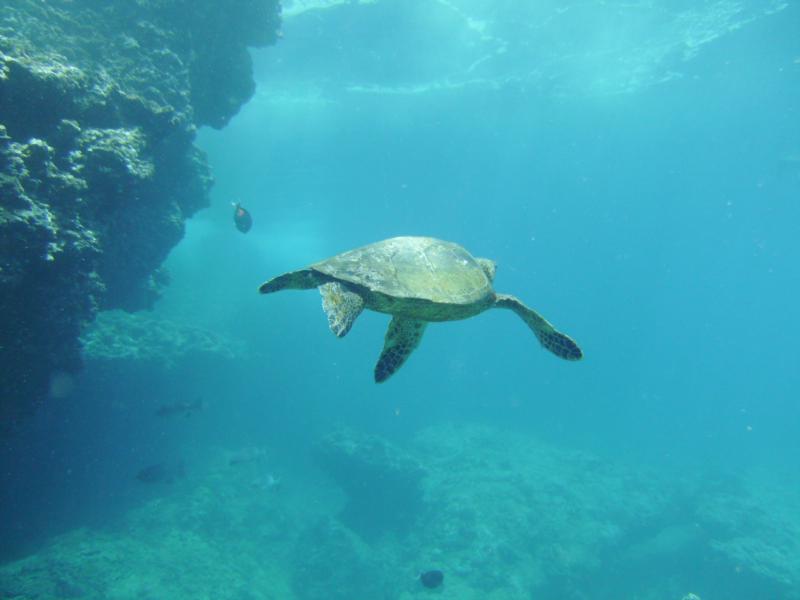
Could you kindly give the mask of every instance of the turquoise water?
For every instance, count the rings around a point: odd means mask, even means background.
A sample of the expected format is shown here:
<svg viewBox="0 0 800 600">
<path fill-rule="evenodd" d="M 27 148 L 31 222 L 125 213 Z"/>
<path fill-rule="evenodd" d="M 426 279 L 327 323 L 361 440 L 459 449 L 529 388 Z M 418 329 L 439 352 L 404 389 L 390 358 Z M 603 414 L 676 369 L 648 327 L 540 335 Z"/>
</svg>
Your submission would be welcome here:
<svg viewBox="0 0 800 600">
<path fill-rule="evenodd" d="M 64 560 L 67 583 L 38 597 L 191 598 L 511 598 L 680 600 L 692 592 L 704 600 L 800 599 L 800 517 L 796 468 L 800 445 L 797 296 L 800 291 L 800 7 L 794 2 L 727 2 L 540 4 L 517 2 L 298 2 L 285 4 L 283 38 L 276 47 L 253 52 L 259 91 L 225 130 L 198 133 L 216 176 L 212 206 L 189 221 L 185 238 L 166 261 L 173 280 L 152 317 L 218 334 L 238 348 L 232 357 L 216 351 L 178 358 L 172 368 L 129 360 L 90 364 L 67 402 L 46 409 L 11 451 L 17 460 L 4 471 L 20 492 L 5 495 L 4 575 L 18 587 L 19 561 Z M 518 296 L 582 344 L 584 361 L 567 363 L 545 352 L 513 313 L 492 310 L 468 321 L 432 324 L 407 364 L 384 385 L 371 380 L 389 317 L 365 312 L 343 340 L 329 333 L 316 291 L 259 296 L 257 286 L 268 278 L 358 246 L 398 235 L 425 235 L 451 240 L 497 262 L 496 290 Z M 162 462 L 183 467 L 175 482 L 147 487 L 134 477 L 142 467 Z M 200 398 L 205 407 L 190 417 L 154 418 L 158 406 Z M 253 214 L 254 228 L 244 236 L 233 227 L 231 202 L 240 202 Z M 444 587 L 427 591 L 416 578 L 421 570 L 444 571 Z"/>
</svg>

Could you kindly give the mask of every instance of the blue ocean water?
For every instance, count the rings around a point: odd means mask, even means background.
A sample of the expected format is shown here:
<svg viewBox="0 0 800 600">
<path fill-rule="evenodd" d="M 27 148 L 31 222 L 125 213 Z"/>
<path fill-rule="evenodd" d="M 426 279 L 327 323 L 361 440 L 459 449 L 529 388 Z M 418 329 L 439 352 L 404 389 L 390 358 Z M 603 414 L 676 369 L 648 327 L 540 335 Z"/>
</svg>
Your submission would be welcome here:
<svg viewBox="0 0 800 600">
<path fill-rule="evenodd" d="M 519 438 L 597 457 L 592 465 L 622 465 L 672 487 L 703 479 L 728 482 L 724 494 L 748 481 L 770 481 L 774 497 L 796 495 L 800 431 L 797 297 L 800 291 L 800 10 L 796 2 L 547 3 L 456 1 L 286 2 L 283 39 L 274 47 L 253 52 L 259 91 L 225 130 L 200 130 L 198 144 L 208 155 L 216 177 L 212 206 L 187 223 L 186 236 L 166 261 L 173 281 L 154 311 L 157 317 L 190 324 L 241 341 L 248 351 L 231 362 L 203 357 L 169 371 L 88 369 L 66 402 L 44 408 L 26 434 L 6 444 L 4 560 L 38 552 L 48 540 L 80 527 L 108 528 L 122 537 L 120 522 L 156 498 L 192 494 L 173 485 L 156 492 L 133 477 L 145 465 L 179 460 L 186 463 L 185 485 L 215 486 L 200 477 L 217 456 L 246 447 L 266 447 L 300 542 L 322 514 L 335 519 L 341 500 L 322 492 L 332 477 L 315 463 L 313 448 L 337 427 L 376 437 L 435 463 L 413 440 L 440 430 L 457 447 L 460 431 L 489 430 L 515 462 Z M 521 321 L 508 311 L 490 311 L 466 321 L 432 324 L 407 364 L 384 385 L 371 379 L 389 317 L 366 311 L 343 340 L 329 333 L 316 291 L 257 294 L 264 280 L 346 250 L 396 235 L 427 235 L 460 243 L 473 254 L 497 260 L 496 290 L 518 296 L 581 344 L 586 358 L 571 364 L 544 352 Z M 455 568 L 450 549 L 405 548 L 407 572 L 385 576 L 374 564 L 362 576 L 403 582 L 437 558 L 445 568 L 444 598 L 559 598 L 680 598 L 692 591 L 707 599 L 776 598 L 800 583 L 790 541 L 775 551 L 788 553 L 780 568 L 746 549 L 709 559 L 720 539 L 773 536 L 760 520 L 728 522 L 719 517 L 691 543 L 625 560 L 643 575 L 619 571 L 620 548 L 639 548 L 634 526 L 591 556 L 599 565 L 555 569 L 539 587 L 525 583 L 532 564 L 517 560 L 517 546 L 499 562 L 508 568 L 478 595 L 469 590 L 495 567 L 491 559 Z M 331 583 L 326 596 L 311 585 L 302 594 L 294 575 L 296 597 L 377 598 L 357 581 Z M 189 418 L 153 419 L 155 407 L 186 398 L 203 398 L 205 409 Z M 386 585 L 384 598 L 421 598 L 432 593 L 413 583 Z M 233 227 L 231 202 L 241 202 L 253 215 L 254 227 L 244 236 Z M 786 513 L 784 522 L 800 530 L 800 511 L 788 501 L 759 509 Z M 427 524 L 453 518 L 453 508 L 433 503 L 423 511 Z M 390 534 L 397 547 L 429 538 L 413 531 Z M 373 552 L 391 554 L 388 543 L 360 533 Z M 294 598 L 286 591 L 270 596 L 253 582 L 246 597 Z M 679 525 L 700 521 L 694 508 L 680 507 Z M 289 537 L 264 543 L 289 551 Z M 525 544 L 548 544 L 534 536 Z"/>
</svg>

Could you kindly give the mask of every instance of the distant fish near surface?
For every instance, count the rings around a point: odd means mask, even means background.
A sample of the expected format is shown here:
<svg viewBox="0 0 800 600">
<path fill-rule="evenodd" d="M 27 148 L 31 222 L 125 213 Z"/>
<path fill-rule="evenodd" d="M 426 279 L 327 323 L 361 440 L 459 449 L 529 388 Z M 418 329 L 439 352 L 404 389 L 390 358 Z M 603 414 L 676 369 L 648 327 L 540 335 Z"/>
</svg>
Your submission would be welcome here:
<svg viewBox="0 0 800 600">
<path fill-rule="evenodd" d="M 193 413 L 201 411 L 204 407 L 204 403 L 200 398 L 193 402 L 188 402 L 184 401 L 163 405 L 157 410 L 155 414 L 160 417 L 166 417 L 180 415 L 187 417 L 191 416 Z"/>
<path fill-rule="evenodd" d="M 247 233 L 251 229 L 253 222 L 251 214 L 243 207 L 238 203 L 233 203 L 234 211 L 234 222 L 238 230 L 243 233 Z"/>
<path fill-rule="evenodd" d="M 441 570 L 430 570 L 424 572 L 420 574 L 420 580 L 423 585 L 428 588 L 435 588 L 439 586 L 443 583 L 444 575 Z"/>
<path fill-rule="evenodd" d="M 140 482 L 149 484 L 164 483 L 172 483 L 176 480 L 185 477 L 184 463 L 180 462 L 173 465 L 165 463 L 160 463 L 149 466 L 142 469 L 137 473 L 136 477 Z"/>
</svg>

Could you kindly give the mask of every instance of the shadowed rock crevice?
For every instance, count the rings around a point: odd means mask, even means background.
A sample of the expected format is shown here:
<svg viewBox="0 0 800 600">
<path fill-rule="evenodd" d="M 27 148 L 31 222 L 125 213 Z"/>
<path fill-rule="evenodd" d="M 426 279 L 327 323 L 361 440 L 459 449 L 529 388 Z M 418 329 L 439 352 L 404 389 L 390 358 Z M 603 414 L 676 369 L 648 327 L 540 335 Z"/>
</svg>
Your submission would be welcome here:
<svg viewBox="0 0 800 600">
<path fill-rule="evenodd" d="M 4 428 L 46 398 L 52 373 L 77 370 L 80 363 L 78 336 L 83 325 L 92 320 L 98 310 L 117 308 L 133 310 L 150 307 L 168 280 L 160 265 L 183 235 L 185 220 L 208 203 L 212 179 L 205 155 L 193 145 L 197 126 L 223 127 L 255 91 L 247 47 L 274 43 L 280 23 L 277 0 L 241 0 L 232 4 L 206 0 L 141 0 L 113 3 L 92 0 L 0 1 L 0 310 L 4 316 L 0 337 L 0 390 L 0 428 Z"/>
<path fill-rule="evenodd" d="M 412 528 L 423 510 L 422 481 L 426 472 L 412 456 L 382 438 L 360 434 L 348 429 L 340 429 L 322 438 L 316 446 L 316 458 L 322 467 L 346 493 L 347 501 L 340 515 L 342 522 L 366 539 L 374 539 L 386 534 L 403 535 Z"/>
</svg>

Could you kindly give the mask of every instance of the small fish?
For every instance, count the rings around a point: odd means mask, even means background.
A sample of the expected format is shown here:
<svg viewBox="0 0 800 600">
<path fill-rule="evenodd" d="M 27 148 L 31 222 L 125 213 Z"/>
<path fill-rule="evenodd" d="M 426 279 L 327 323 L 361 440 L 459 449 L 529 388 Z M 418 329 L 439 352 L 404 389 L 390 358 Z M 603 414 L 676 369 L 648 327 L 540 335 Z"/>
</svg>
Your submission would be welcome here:
<svg viewBox="0 0 800 600">
<path fill-rule="evenodd" d="M 160 463 L 148 466 L 142 469 L 137 473 L 136 477 L 140 482 L 149 484 L 164 483 L 173 483 L 176 479 L 183 478 L 185 474 L 183 463 L 180 462 L 174 465 L 170 465 L 166 463 Z"/>
<path fill-rule="evenodd" d="M 262 448 L 246 448 L 240 451 L 229 458 L 229 466 L 237 466 L 250 463 L 263 462 L 267 456 L 267 452 Z"/>
<path fill-rule="evenodd" d="M 780 157 L 781 162 L 791 164 L 796 164 L 794 165 L 800 164 L 800 152 L 792 152 L 784 154 Z"/>
<path fill-rule="evenodd" d="M 280 490 L 281 482 L 280 478 L 277 477 L 270 473 L 265 476 L 254 479 L 251 483 L 251 487 L 264 491 L 276 492 Z"/>
<path fill-rule="evenodd" d="M 204 402 L 200 399 L 195 400 L 197 401 L 191 402 L 182 401 L 163 405 L 157 410 L 155 414 L 160 417 L 167 417 L 177 415 L 182 415 L 189 418 L 193 413 L 198 412 L 204 408 Z"/>
<path fill-rule="evenodd" d="M 435 588 L 439 586 L 443 583 L 444 575 L 441 570 L 429 570 L 421 573 L 419 577 L 421 582 L 425 587 L 430 588 Z"/>
<path fill-rule="evenodd" d="M 238 203 L 233 203 L 234 211 L 234 222 L 238 230 L 243 233 L 247 233 L 251 229 L 253 222 L 251 214 L 243 207 Z"/>
</svg>

